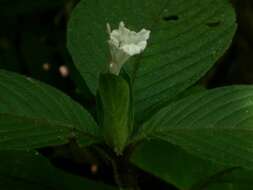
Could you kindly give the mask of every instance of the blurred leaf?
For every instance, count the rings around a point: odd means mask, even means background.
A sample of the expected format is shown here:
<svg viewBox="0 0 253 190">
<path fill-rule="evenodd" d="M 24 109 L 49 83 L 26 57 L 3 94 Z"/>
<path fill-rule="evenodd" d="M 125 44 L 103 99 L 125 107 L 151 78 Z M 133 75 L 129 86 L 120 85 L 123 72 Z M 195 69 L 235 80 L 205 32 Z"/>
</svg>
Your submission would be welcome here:
<svg viewBox="0 0 253 190">
<path fill-rule="evenodd" d="M 180 93 L 192 85 L 204 75 L 222 55 L 228 47 L 234 34 L 236 26 L 235 21 L 235 14 L 228 0 L 204 0 L 200 1 L 192 0 L 179 0 L 175 1 L 161 0 L 154 1 L 146 0 L 131 1 L 127 0 L 114 0 L 104 1 L 82 0 L 73 12 L 71 20 L 68 29 L 68 46 L 73 58 L 75 64 L 85 79 L 89 87 L 94 94 L 98 85 L 99 72 L 105 72 L 110 60 L 108 44 L 107 43 L 108 35 L 106 31 L 106 23 L 110 23 L 113 29 L 117 27 L 120 21 L 124 21 L 127 27 L 133 30 L 138 31 L 143 28 L 151 30 L 151 38 L 148 43 L 148 47 L 142 55 L 132 59 L 125 67 L 131 78 L 134 85 L 134 98 L 136 107 L 137 119 L 143 119 L 150 115 L 153 111 L 160 107 Z"/>
<path fill-rule="evenodd" d="M 8 38 L 0 37 L 0 69 L 6 69 L 6 70 L 19 72 L 21 68 L 20 69 L 19 63 L 16 52 L 16 50 L 12 43 Z"/>
<path fill-rule="evenodd" d="M 69 89 L 69 86 L 64 77 L 60 75 L 59 69 L 61 65 L 65 65 L 64 59 L 63 61 L 57 51 L 59 47 L 57 47 L 58 43 L 62 38 L 63 34 L 59 31 L 49 30 L 50 26 L 43 26 L 35 21 L 27 21 L 27 23 L 23 24 L 24 28 L 22 32 L 21 51 L 24 64 L 25 64 L 27 71 L 31 77 L 47 83 L 57 87 L 63 90 Z M 51 39 L 55 32 L 59 35 L 52 40 Z"/>
<path fill-rule="evenodd" d="M 55 51 L 53 47 L 47 45 L 45 42 L 47 38 L 47 31 L 42 27 L 33 26 L 33 29 L 28 27 L 27 25 L 23 26 L 25 27 L 22 37 L 22 41 L 21 52 L 22 54 L 27 67 L 32 77 L 37 77 L 39 80 L 44 79 L 47 77 L 47 71 L 50 71 L 55 65 L 51 63 L 51 58 L 53 55 L 54 51 Z M 48 64 L 48 69 L 44 69 L 43 66 L 44 64 Z M 40 30 L 39 32 L 37 31 Z"/>
<path fill-rule="evenodd" d="M 32 190 L 36 189 L 41 190 L 82 190 L 86 189 L 103 190 L 111 190 L 114 189 L 110 187 L 101 183 L 91 181 L 84 178 L 68 174 L 60 170 L 55 168 L 50 164 L 48 160 L 41 156 L 37 152 L 11 151 L 0 151 L 0 159 L 1 163 L 0 168 L 0 182 L 1 190 Z"/>
<path fill-rule="evenodd" d="M 67 143 L 71 139 L 75 139 L 82 145 L 87 145 L 97 140 L 98 130 L 96 123 L 86 110 L 61 92 L 49 86 L 29 78 L 6 71 L 0 71 L 0 122 L 0 149 L 23 149 L 36 148 Z"/>
<path fill-rule="evenodd" d="M 17 34 L 16 33 L 18 30 L 18 22 L 15 18 L 11 17 L 0 17 L 1 27 L 2 25 L 0 32 L 0 69 L 4 69 L 12 71 L 19 72 L 21 71 L 21 67 L 20 65 L 18 52 L 16 46 L 16 38 Z"/>
<path fill-rule="evenodd" d="M 0 15 L 8 16 L 21 15 L 19 14 L 32 13 L 41 12 L 46 10 L 53 9 L 57 8 L 64 5 L 65 0 L 35 0 L 37 1 L 31 0 L 21 0 L 23 1 L 17 0 L 0 0 Z"/>
<path fill-rule="evenodd" d="M 157 138 L 179 146 L 193 154 L 207 160 L 210 160 L 230 166 L 244 166 L 242 167 L 253 169 L 253 135 L 252 131 L 253 117 L 253 87 L 249 86 L 231 86 L 212 90 L 211 90 L 188 97 L 169 106 L 163 109 L 156 114 L 147 122 L 141 127 L 137 139 L 150 138 Z"/>
</svg>

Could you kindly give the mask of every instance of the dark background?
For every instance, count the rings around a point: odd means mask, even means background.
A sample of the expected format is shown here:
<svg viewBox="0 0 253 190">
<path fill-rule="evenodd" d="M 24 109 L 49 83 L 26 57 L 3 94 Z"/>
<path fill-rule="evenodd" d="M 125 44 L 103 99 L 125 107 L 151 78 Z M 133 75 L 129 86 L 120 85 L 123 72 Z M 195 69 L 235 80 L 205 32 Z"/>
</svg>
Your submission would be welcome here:
<svg viewBox="0 0 253 190">
<path fill-rule="evenodd" d="M 79 0 L 0 0 L 0 69 L 4 69 L 12 71 L 32 77 L 50 84 L 63 91 L 87 107 L 89 107 L 91 112 L 94 104 L 92 97 L 89 93 L 81 94 L 69 74 L 72 73 L 72 77 L 76 75 L 75 71 L 72 67 L 72 61 L 66 47 L 66 25 L 72 10 Z M 209 88 L 234 84 L 253 84 L 253 0 L 231 0 L 237 13 L 238 29 L 231 47 L 227 52 L 217 63 L 213 68 L 199 83 Z M 73 173 L 90 178 L 103 180 L 107 183 L 113 183 L 113 179 L 111 169 L 109 165 L 105 163 L 90 149 L 80 152 L 76 146 L 71 144 L 57 149 L 47 149 L 41 150 L 44 154 L 49 157 L 56 166 Z M 158 183 L 161 188 L 168 186 L 164 183 L 153 177 L 137 169 L 138 176 L 143 186 L 151 187 L 149 181 L 156 189 Z"/>
</svg>

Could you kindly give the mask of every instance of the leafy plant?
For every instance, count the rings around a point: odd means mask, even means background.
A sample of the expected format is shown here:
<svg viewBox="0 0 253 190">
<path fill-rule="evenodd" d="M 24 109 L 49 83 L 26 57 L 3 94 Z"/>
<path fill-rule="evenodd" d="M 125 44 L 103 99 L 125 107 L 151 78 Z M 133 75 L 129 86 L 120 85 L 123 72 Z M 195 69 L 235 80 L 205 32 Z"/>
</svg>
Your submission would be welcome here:
<svg viewBox="0 0 253 190">
<path fill-rule="evenodd" d="M 207 89 L 198 86 L 197 82 L 206 74 L 228 49 L 236 29 L 235 14 L 231 4 L 226 0 L 158 0 L 154 1 L 148 0 L 133 1 L 129 0 L 109 0 L 105 1 L 91 0 L 82 0 L 74 10 L 68 25 L 68 48 L 73 58 L 75 70 L 73 78 L 82 94 L 89 94 L 96 103 L 96 108 L 82 105 L 58 90 L 39 81 L 4 70 L 0 70 L 0 145 L 2 165 L 0 167 L 0 183 L 4 189 L 79 189 L 83 188 L 102 189 L 113 189 L 113 187 L 95 183 L 61 171 L 49 164 L 47 160 L 40 155 L 45 147 L 53 147 L 58 150 L 59 145 L 74 144 L 81 153 L 89 147 L 112 166 L 115 184 L 121 189 L 139 189 L 136 166 L 158 177 L 180 189 L 197 190 L 225 189 L 246 190 L 252 187 L 253 171 L 253 135 L 252 131 L 253 117 L 253 87 L 249 85 L 230 86 L 213 89 Z M 39 174 L 34 176 L 34 172 L 30 167 L 35 167 Z M 120 23 L 120 29 L 111 31 Z M 135 33 L 129 30 L 142 32 Z M 107 25 L 109 34 L 106 32 Z"/>
</svg>

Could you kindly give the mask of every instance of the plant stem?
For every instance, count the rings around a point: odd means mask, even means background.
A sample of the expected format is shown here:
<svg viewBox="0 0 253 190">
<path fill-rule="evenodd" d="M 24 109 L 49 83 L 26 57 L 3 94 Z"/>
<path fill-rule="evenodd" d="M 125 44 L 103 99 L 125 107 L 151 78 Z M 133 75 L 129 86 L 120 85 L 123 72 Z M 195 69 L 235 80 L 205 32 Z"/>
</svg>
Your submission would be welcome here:
<svg viewBox="0 0 253 190">
<path fill-rule="evenodd" d="M 136 176 L 136 174 L 133 167 L 129 162 L 129 156 L 126 156 L 130 153 L 128 152 L 123 156 L 117 156 L 116 154 L 105 147 L 97 147 L 99 146 L 95 147 L 97 151 L 105 160 L 110 161 L 108 162 L 112 167 L 114 178 L 114 180 L 116 184 L 120 190 L 140 190 L 140 188 L 138 186 L 137 180 L 135 176 Z"/>
<path fill-rule="evenodd" d="M 126 157 L 115 157 L 117 158 L 113 160 L 112 164 L 114 175 L 115 181 L 121 190 L 140 190 L 140 188 L 138 186 L 136 175 L 136 174 L 133 168 Z"/>
<path fill-rule="evenodd" d="M 112 158 L 111 163 L 112 165 L 114 178 L 115 182 L 118 186 L 120 190 L 124 190 L 124 186 L 122 182 L 121 183 L 120 175 L 118 169 L 117 164 Z"/>
</svg>

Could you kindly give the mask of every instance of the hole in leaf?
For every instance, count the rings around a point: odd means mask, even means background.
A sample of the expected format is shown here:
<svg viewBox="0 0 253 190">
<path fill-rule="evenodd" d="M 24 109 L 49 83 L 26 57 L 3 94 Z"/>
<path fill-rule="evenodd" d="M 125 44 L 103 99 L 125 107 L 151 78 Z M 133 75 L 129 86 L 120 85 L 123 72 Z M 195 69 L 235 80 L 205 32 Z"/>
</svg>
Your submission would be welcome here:
<svg viewBox="0 0 253 190">
<path fill-rule="evenodd" d="M 221 23 L 221 21 L 214 21 L 206 23 L 207 26 L 210 27 L 216 27 L 220 25 Z"/>
<path fill-rule="evenodd" d="M 168 21 L 175 21 L 179 19 L 180 18 L 176 15 L 168 15 L 170 16 L 165 16 L 164 15 L 163 20 Z"/>
</svg>

